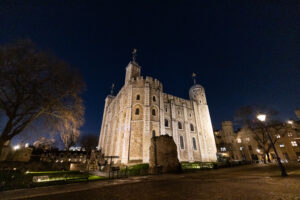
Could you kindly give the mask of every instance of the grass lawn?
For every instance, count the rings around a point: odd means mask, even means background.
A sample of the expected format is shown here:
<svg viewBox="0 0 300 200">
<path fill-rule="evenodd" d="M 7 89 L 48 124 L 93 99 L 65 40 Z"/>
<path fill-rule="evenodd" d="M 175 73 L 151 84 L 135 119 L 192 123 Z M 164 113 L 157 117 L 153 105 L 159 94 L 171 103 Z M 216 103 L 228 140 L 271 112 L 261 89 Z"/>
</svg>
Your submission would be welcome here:
<svg viewBox="0 0 300 200">
<path fill-rule="evenodd" d="M 73 183 L 78 182 L 93 181 L 106 179 L 107 178 L 77 171 L 42 171 L 34 172 L 28 171 L 24 173 L 17 171 L 0 171 L 0 181 L 1 179 L 0 187 L 0 191 L 5 190 L 23 188 L 37 187 L 44 186 L 62 184 Z"/>
</svg>

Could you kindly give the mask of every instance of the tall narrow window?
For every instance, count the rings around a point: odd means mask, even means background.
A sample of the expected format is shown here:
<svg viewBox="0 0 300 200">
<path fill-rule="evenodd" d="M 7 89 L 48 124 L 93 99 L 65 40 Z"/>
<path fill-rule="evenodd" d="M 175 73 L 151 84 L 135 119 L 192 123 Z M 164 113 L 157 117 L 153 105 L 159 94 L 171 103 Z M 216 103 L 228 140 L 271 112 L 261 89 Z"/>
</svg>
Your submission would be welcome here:
<svg viewBox="0 0 300 200">
<path fill-rule="evenodd" d="M 197 147 L 195 138 L 193 136 L 192 141 L 194 150 L 197 150 Z"/>
<path fill-rule="evenodd" d="M 181 122 L 178 122 L 178 129 L 182 129 L 182 125 Z"/>
<path fill-rule="evenodd" d="M 169 125 L 168 121 L 169 120 L 165 119 L 165 127 L 168 127 Z"/>
<path fill-rule="evenodd" d="M 152 137 L 155 137 L 156 135 L 156 133 L 154 129 L 152 132 Z"/>
<path fill-rule="evenodd" d="M 193 133 L 194 129 L 194 125 L 192 124 L 190 124 L 190 129 Z"/>
<path fill-rule="evenodd" d="M 139 115 L 139 108 L 136 108 L 135 113 L 135 115 Z"/>
<path fill-rule="evenodd" d="M 156 97 L 154 95 L 153 97 L 153 102 L 157 101 L 156 100 Z"/>
<path fill-rule="evenodd" d="M 180 145 L 181 149 L 184 149 L 184 145 L 183 136 L 180 136 Z"/>
<path fill-rule="evenodd" d="M 140 95 L 137 95 L 136 98 L 136 100 L 140 100 Z"/>
<path fill-rule="evenodd" d="M 152 115 L 155 116 L 156 114 L 156 113 L 155 109 L 152 109 Z"/>
</svg>

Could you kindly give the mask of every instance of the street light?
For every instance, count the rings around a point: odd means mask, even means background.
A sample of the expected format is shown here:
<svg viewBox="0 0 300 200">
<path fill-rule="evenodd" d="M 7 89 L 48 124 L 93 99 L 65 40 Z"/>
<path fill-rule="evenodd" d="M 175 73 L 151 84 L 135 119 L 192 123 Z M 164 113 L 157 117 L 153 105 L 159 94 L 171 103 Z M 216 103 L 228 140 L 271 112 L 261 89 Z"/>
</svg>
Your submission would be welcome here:
<svg viewBox="0 0 300 200">
<path fill-rule="evenodd" d="M 257 119 L 261 121 L 262 122 L 264 122 L 266 119 L 266 114 L 258 114 L 257 117 Z"/>
<path fill-rule="evenodd" d="M 283 165 L 282 165 L 280 157 L 279 157 L 276 149 L 272 139 L 269 133 L 265 127 L 263 126 L 265 132 L 266 132 L 269 139 L 271 143 L 272 147 L 274 150 L 274 152 L 276 155 L 277 162 L 279 166 L 281 171 L 281 175 L 283 176 L 287 176 L 287 174 Z M 263 123 L 264 121 L 265 123 L 266 118 L 266 114 L 258 114 L 257 117 L 257 119 Z"/>
<path fill-rule="evenodd" d="M 20 149 L 20 145 L 16 145 L 12 148 L 15 150 L 16 150 Z"/>
<path fill-rule="evenodd" d="M 287 123 L 291 125 L 293 124 L 293 120 L 288 120 Z"/>
</svg>

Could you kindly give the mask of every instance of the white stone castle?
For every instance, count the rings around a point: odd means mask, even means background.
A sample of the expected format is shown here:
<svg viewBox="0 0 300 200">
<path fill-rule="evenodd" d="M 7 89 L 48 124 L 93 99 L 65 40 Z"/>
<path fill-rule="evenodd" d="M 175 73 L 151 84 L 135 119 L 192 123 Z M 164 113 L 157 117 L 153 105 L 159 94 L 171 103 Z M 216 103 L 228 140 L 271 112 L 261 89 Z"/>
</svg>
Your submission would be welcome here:
<svg viewBox="0 0 300 200">
<path fill-rule="evenodd" d="M 158 80 L 150 77 L 143 78 L 141 75 L 141 68 L 137 63 L 134 56 L 133 60 L 127 65 L 126 69 L 125 84 L 116 96 L 110 95 L 106 97 L 102 123 L 98 148 L 107 156 L 119 156 L 113 161 L 120 164 L 141 163 L 149 163 L 149 150 L 152 137 L 166 134 L 172 136 L 177 146 L 178 158 L 180 162 L 207 162 L 216 161 L 216 145 L 204 89 L 201 85 L 196 84 L 191 87 L 189 91 L 190 100 L 183 99 L 163 92 L 163 86 Z"/>
</svg>

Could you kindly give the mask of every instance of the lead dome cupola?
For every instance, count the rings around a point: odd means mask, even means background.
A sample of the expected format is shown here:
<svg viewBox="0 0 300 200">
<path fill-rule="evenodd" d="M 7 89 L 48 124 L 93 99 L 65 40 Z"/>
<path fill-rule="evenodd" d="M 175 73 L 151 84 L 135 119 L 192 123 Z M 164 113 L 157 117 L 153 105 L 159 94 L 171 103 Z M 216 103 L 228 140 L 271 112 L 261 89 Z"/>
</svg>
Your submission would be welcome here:
<svg viewBox="0 0 300 200">
<path fill-rule="evenodd" d="M 199 84 L 196 84 L 194 85 L 190 88 L 189 93 L 190 99 L 196 101 L 198 103 L 202 104 L 206 104 L 206 100 L 204 87 Z"/>
</svg>

